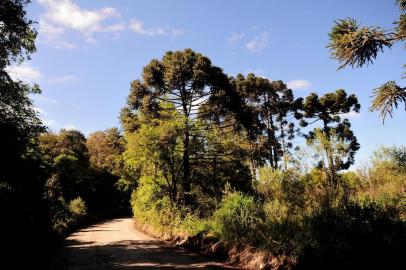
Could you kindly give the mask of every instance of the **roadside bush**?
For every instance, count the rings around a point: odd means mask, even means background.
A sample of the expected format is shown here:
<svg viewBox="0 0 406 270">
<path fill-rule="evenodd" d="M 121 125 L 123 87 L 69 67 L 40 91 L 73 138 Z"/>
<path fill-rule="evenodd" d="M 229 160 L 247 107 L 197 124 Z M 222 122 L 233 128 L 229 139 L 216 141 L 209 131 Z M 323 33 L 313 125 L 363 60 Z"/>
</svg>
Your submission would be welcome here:
<svg viewBox="0 0 406 270">
<path fill-rule="evenodd" d="M 264 167 L 259 170 L 259 181 L 256 188 L 257 191 L 266 202 L 273 202 L 268 205 L 269 211 L 273 204 L 279 204 L 285 210 L 290 213 L 299 211 L 303 211 L 307 203 L 306 201 L 307 189 L 308 187 L 299 174 L 296 173 L 291 170 L 283 171 L 278 170 L 268 167 Z"/>
<path fill-rule="evenodd" d="M 71 231 L 75 229 L 80 222 L 87 216 L 87 211 L 85 202 L 80 196 L 66 203 L 63 197 L 59 197 L 51 202 L 53 212 L 52 215 L 52 227 L 58 234 L 62 236 Z"/>
<path fill-rule="evenodd" d="M 256 191 L 263 197 L 269 200 L 278 199 L 282 198 L 282 182 L 284 178 L 284 174 L 281 170 L 276 170 L 270 167 L 261 167 L 259 170 L 259 180 L 256 186 Z"/>
<path fill-rule="evenodd" d="M 363 196 L 367 195 L 376 198 L 384 196 L 396 194 L 401 196 L 406 192 L 406 147 L 382 147 L 375 151 L 371 161 L 373 167 L 367 167 L 359 171 L 360 180 L 363 184 L 361 188 L 358 190 L 358 194 Z"/>
<path fill-rule="evenodd" d="M 271 252 L 273 256 L 288 256 L 297 259 L 296 269 L 384 269 L 393 268 L 402 258 L 402 253 L 406 248 L 406 196 L 401 192 L 404 181 L 402 172 L 397 172 L 386 166 L 376 165 L 365 175 L 353 172 L 346 172 L 339 175 L 340 187 L 329 205 L 323 204 L 326 193 L 326 176 L 324 170 L 314 169 L 304 174 L 300 174 L 290 170 L 282 171 L 266 168 L 260 170 L 259 181 L 255 183 L 255 195 L 249 195 L 239 192 L 226 190 L 220 205 L 210 218 L 214 202 L 205 198 L 202 191 L 198 190 L 195 194 L 199 205 L 209 202 L 211 204 L 192 209 L 172 202 L 162 188 L 163 180 L 149 177 L 142 177 L 139 182 L 139 186 L 132 196 L 132 203 L 134 214 L 138 221 L 151 227 L 163 234 L 197 235 L 203 232 L 214 236 L 232 245 L 242 246 L 249 245 L 259 250 Z M 198 212 L 205 212 L 210 214 L 202 215 Z M 371 188 L 375 191 L 372 195 Z"/>
<path fill-rule="evenodd" d="M 406 249 L 406 223 L 398 218 L 397 211 L 387 206 L 385 207 L 374 201 L 370 200 L 353 201 L 346 205 L 327 210 L 322 210 L 314 214 L 309 220 L 309 229 L 308 239 L 303 242 L 298 269 L 393 269 L 402 260 L 404 252 Z"/>
<path fill-rule="evenodd" d="M 403 194 L 406 189 L 406 172 L 399 172 L 391 164 L 380 163 L 373 167 L 369 169 L 365 175 L 364 180 L 365 184 L 362 192 L 376 198 L 385 193 L 388 194 Z"/>
<path fill-rule="evenodd" d="M 166 204 L 166 200 L 161 194 L 159 187 L 153 179 L 148 177 L 142 177 L 139 182 L 140 183 L 137 189 L 132 192 L 131 199 L 131 204 L 134 216 L 139 223 L 144 224 L 148 224 L 152 225 L 155 229 L 159 230 L 163 230 L 164 224 L 160 220 L 162 217 L 158 214 L 159 208 L 162 208 L 162 205 Z"/>
<path fill-rule="evenodd" d="M 263 240 L 263 234 L 261 229 L 264 219 L 264 213 L 261 204 L 255 201 L 254 198 L 243 194 L 239 192 L 235 192 L 226 195 L 223 200 L 219 209 L 213 214 L 213 230 L 218 237 L 230 243 L 241 244 L 256 244 L 261 240 Z"/>
<path fill-rule="evenodd" d="M 71 218 L 67 216 L 63 216 L 65 217 L 60 217 L 55 219 L 53 222 L 53 229 L 61 236 L 65 235 L 66 234 L 72 229 L 72 225 L 73 221 L 72 218 Z"/>
<path fill-rule="evenodd" d="M 265 222 L 263 230 L 267 240 L 262 242 L 261 246 L 263 249 L 270 250 L 276 254 L 296 254 L 298 248 L 300 251 L 300 246 L 304 237 L 308 234 L 305 221 L 308 214 L 306 211 L 300 212 L 292 212 L 287 204 L 278 200 L 271 200 L 273 201 L 268 201 L 264 204 L 265 218 Z"/>
<path fill-rule="evenodd" d="M 65 234 L 71 223 L 71 219 L 69 216 L 69 211 L 66 202 L 62 196 L 58 196 L 58 197 L 51 198 L 49 202 L 51 214 L 51 222 L 53 230 L 57 232 L 61 236 Z"/>
<path fill-rule="evenodd" d="M 75 220 L 79 220 L 85 216 L 87 212 L 86 206 L 84 201 L 81 197 L 77 197 L 69 202 L 68 207 L 68 209 L 72 216 Z"/>
<path fill-rule="evenodd" d="M 148 225 L 152 227 L 156 233 L 163 235 L 172 236 L 173 234 L 190 235 L 195 235 L 203 231 L 208 231 L 209 222 L 203 219 L 198 218 L 190 209 L 170 201 L 170 200 L 162 191 L 159 184 L 161 179 L 155 179 L 151 177 L 142 177 L 138 188 L 132 193 L 131 202 L 134 216 L 138 223 Z"/>
<path fill-rule="evenodd" d="M 314 183 L 308 179 L 303 177 L 293 170 L 281 171 L 267 167 L 260 168 L 259 178 L 259 182 L 255 188 L 264 200 L 263 209 L 265 218 L 262 228 L 263 237 L 260 244 L 261 248 L 268 250 L 272 250 L 273 253 L 288 254 L 295 251 L 304 234 L 304 221 L 307 216 L 311 215 L 312 211 L 312 207 L 314 199 L 310 197 L 313 191 Z"/>
<path fill-rule="evenodd" d="M 276 200 L 270 200 L 265 202 L 264 205 L 264 209 L 265 215 L 267 220 L 271 220 L 274 222 L 281 222 L 286 219 L 288 218 L 289 209 L 287 205 L 283 202 L 279 200 L 275 199 Z"/>
</svg>

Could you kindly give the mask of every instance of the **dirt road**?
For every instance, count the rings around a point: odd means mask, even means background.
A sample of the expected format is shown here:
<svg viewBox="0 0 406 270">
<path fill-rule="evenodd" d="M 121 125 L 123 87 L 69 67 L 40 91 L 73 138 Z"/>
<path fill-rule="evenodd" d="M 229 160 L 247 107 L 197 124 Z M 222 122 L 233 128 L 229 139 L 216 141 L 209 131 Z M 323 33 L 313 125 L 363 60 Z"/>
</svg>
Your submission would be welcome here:
<svg viewBox="0 0 406 270">
<path fill-rule="evenodd" d="M 151 270 L 156 269 L 238 269 L 218 262 L 214 262 L 185 250 L 172 247 L 163 242 L 150 237 L 135 229 L 133 219 L 131 218 L 121 218 L 99 223 L 78 231 L 74 233 L 66 239 L 66 248 L 60 253 L 56 262 L 52 269 L 77 270 L 87 270 L 124 269 L 122 270 L 139 269 Z"/>
</svg>

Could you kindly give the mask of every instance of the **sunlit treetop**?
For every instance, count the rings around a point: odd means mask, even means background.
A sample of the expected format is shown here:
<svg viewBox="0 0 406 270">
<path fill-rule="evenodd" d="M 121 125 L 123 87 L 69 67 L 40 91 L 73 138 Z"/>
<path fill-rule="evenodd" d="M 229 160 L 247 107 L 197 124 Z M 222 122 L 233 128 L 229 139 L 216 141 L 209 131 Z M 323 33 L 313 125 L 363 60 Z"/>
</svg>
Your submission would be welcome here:
<svg viewBox="0 0 406 270">
<path fill-rule="evenodd" d="M 406 0 L 398 0 L 396 1 L 401 11 L 399 19 L 393 23 L 397 26 L 390 31 L 377 26 L 360 26 L 358 22 L 352 18 L 340 19 L 336 21 L 329 34 L 329 42 L 328 47 L 330 50 L 332 58 L 338 60 L 340 64 L 339 69 L 343 68 L 349 65 L 354 68 L 362 67 L 371 64 L 377 56 L 379 52 L 383 52 L 384 48 L 389 48 L 395 43 L 406 39 L 406 14 L 404 14 L 406 5 Z"/>
<path fill-rule="evenodd" d="M 393 110 L 399 106 L 399 103 L 405 103 L 405 111 L 406 109 L 406 92 L 405 88 L 399 87 L 394 81 L 390 81 L 380 86 L 374 90 L 374 99 L 369 110 L 374 111 L 379 111 L 381 117 L 384 123 L 387 114 L 391 117 L 393 116 Z"/>
<path fill-rule="evenodd" d="M 396 42 L 406 40 L 406 0 L 397 0 L 396 2 L 401 12 L 399 19 L 393 23 L 397 26 L 389 32 L 381 27 L 365 26 L 361 27 L 355 19 L 350 18 L 337 20 L 329 34 L 329 43 L 327 47 L 330 49 L 331 57 L 339 62 L 339 70 L 349 65 L 353 68 L 359 68 L 371 64 L 376 58 L 379 52 L 383 52 L 385 48 L 389 48 Z M 406 102 L 406 88 L 398 86 L 394 81 L 390 81 L 375 89 L 373 102 L 370 108 L 371 111 L 379 111 L 381 117 L 384 122 L 387 115 L 392 117 L 394 108 L 398 108 L 399 102 Z"/>
<path fill-rule="evenodd" d="M 381 53 L 385 47 L 391 47 L 395 38 L 395 33 L 388 33 L 383 29 L 379 27 L 360 27 L 356 20 L 351 18 L 336 20 L 336 22 L 329 34 L 330 42 L 328 46 L 330 48 L 332 57 L 339 61 L 340 65 L 339 69 L 343 68 L 349 65 L 352 67 L 361 67 L 372 63 L 380 51 Z"/>
<path fill-rule="evenodd" d="M 323 120 L 326 124 L 332 122 L 339 122 L 340 118 L 339 114 L 345 114 L 353 111 L 358 113 L 360 109 L 360 105 L 356 96 L 352 94 L 348 96 L 344 89 L 339 89 L 334 92 L 328 93 L 321 97 L 320 97 L 315 93 L 311 93 L 305 100 L 303 107 L 305 117 L 311 119 L 313 118 Z"/>
</svg>

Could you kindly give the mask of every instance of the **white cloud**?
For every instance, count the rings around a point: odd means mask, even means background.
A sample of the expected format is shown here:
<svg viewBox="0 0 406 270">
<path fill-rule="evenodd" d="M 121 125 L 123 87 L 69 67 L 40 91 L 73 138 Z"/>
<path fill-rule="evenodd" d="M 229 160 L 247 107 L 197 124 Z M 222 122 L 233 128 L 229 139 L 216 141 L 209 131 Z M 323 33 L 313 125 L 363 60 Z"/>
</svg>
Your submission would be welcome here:
<svg viewBox="0 0 406 270">
<path fill-rule="evenodd" d="M 244 38 L 245 34 L 244 32 L 240 32 L 240 33 L 233 32 L 230 37 L 229 36 L 226 40 L 229 45 L 231 45 L 235 43 L 243 38 Z"/>
<path fill-rule="evenodd" d="M 119 17 L 119 15 L 114 8 L 110 7 L 99 9 L 91 10 L 81 9 L 78 5 L 74 4 L 72 0 L 38 0 L 39 3 L 43 5 L 47 8 L 47 12 L 43 16 L 46 20 L 60 26 L 69 28 L 85 32 L 93 32 L 102 31 L 106 28 L 101 23 L 105 20 L 112 17 Z"/>
<path fill-rule="evenodd" d="M 62 40 L 61 37 L 64 33 L 65 32 L 64 28 L 56 26 L 47 22 L 47 21 L 41 18 L 39 22 L 39 30 L 40 38 L 46 43 L 58 49 L 74 49 L 75 45 L 72 43 Z"/>
<path fill-rule="evenodd" d="M 6 70 L 10 76 L 13 80 L 21 80 L 27 82 L 32 82 L 41 78 L 42 76 L 41 72 L 36 68 L 32 67 L 29 63 L 23 63 L 19 65 L 11 66 L 7 67 Z"/>
<path fill-rule="evenodd" d="M 78 127 L 72 124 L 61 125 L 54 120 L 52 119 L 41 118 L 42 121 L 44 125 L 50 128 L 57 129 L 61 128 L 67 130 L 79 130 Z"/>
<path fill-rule="evenodd" d="M 125 29 L 125 25 L 121 23 L 110 24 L 106 24 L 105 21 L 114 18 L 119 18 L 120 14 L 112 7 L 108 7 L 92 10 L 82 9 L 71 0 L 38 0 L 38 2 L 46 8 L 45 13 L 41 14 L 39 24 L 40 28 L 39 29 L 40 37 L 44 39 L 49 44 L 57 48 L 63 48 L 72 49 L 76 46 L 69 42 L 63 40 L 63 34 L 68 30 L 80 31 L 85 37 L 87 42 L 93 42 L 95 41 L 91 34 L 95 32 L 112 32 L 116 33 Z"/>
<path fill-rule="evenodd" d="M 63 127 L 63 128 L 67 130 L 78 130 L 78 129 L 75 125 L 69 124 L 68 124 Z"/>
<path fill-rule="evenodd" d="M 143 35 L 152 36 L 150 37 L 169 35 L 173 37 L 177 37 L 183 35 L 183 30 L 179 29 L 170 29 L 166 27 L 155 26 L 147 28 L 145 27 L 143 22 L 137 19 L 132 19 L 129 26 L 135 33 Z"/>
<path fill-rule="evenodd" d="M 266 48 L 268 46 L 269 42 L 269 34 L 266 32 L 264 32 L 259 35 L 246 44 L 246 48 L 251 51 L 256 53 L 260 52 Z"/>
<path fill-rule="evenodd" d="M 39 28 L 40 33 L 49 36 L 56 36 L 60 35 L 64 33 L 64 29 L 61 27 L 59 27 L 49 23 L 45 20 L 41 18 L 39 23 L 40 29 Z"/>
<path fill-rule="evenodd" d="M 144 23 L 136 19 L 132 19 L 130 23 L 130 28 L 135 32 L 142 35 L 156 36 L 161 35 L 166 35 L 166 31 L 164 28 L 160 27 L 152 27 L 148 29 L 147 30 L 144 26 Z"/>
<path fill-rule="evenodd" d="M 72 0 L 37 0 L 41 5 L 45 7 L 45 12 L 40 15 L 39 24 L 39 40 L 56 48 L 63 49 L 73 49 L 77 46 L 71 42 L 66 41 L 64 37 L 67 31 L 77 31 L 83 35 L 85 42 L 93 44 L 97 42 L 93 35 L 95 33 L 112 33 L 112 38 L 117 39 L 121 32 L 129 28 L 139 34 L 151 36 L 155 36 L 164 35 L 174 37 L 178 37 L 184 34 L 182 29 L 171 28 L 167 27 L 152 27 L 146 28 L 142 22 L 136 19 L 131 20 L 129 24 L 121 22 L 121 16 L 117 10 L 113 7 L 107 7 L 96 9 L 88 9 L 82 8 Z"/>
<path fill-rule="evenodd" d="M 51 84 L 54 84 L 70 82 L 78 80 L 77 79 L 77 77 L 73 75 L 64 75 L 64 76 L 52 78 L 51 78 L 47 81 Z"/>
<path fill-rule="evenodd" d="M 49 127 L 55 126 L 55 120 L 49 119 L 41 119 L 44 125 L 45 125 Z"/>
<path fill-rule="evenodd" d="M 54 105 L 58 103 L 57 100 L 50 98 L 47 97 L 43 95 L 36 95 L 32 98 L 34 99 L 45 103 Z"/>
<path fill-rule="evenodd" d="M 342 118 L 357 118 L 361 117 L 361 113 L 358 113 L 354 111 L 352 111 L 348 113 L 343 113 L 338 115 Z"/>
<path fill-rule="evenodd" d="M 35 107 L 34 105 L 33 109 L 38 113 L 42 115 L 48 115 L 48 113 L 46 111 L 39 107 Z"/>
<path fill-rule="evenodd" d="M 171 32 L 171 36 L 174 37 L 178 37 L 183 35 L 184 33 L 185 32 L 181 29 L 172 29 Z"/>
<path fill-rule="evenodd" d="M 125 30 L 125 26 L 126 27 L 124 23 L 116 23 L 118 24 L 109 25 L 104 27 L 103 30 L 105 32 L 119 32 Z"/>
<path fill-rule="evenodd" d="M 292 80 L 288 82 L 287 83 L 287 87 L 293 90 L 305 90 L 309 89 L 312 85 L 311 84 L 308 80 L 298 79 L 296 80 Z"/>
<path fill-rule="evenodd" d="M 87 43 L 93 44 L 97 43 L 96 39 L 91 36 L 86 36 L 85 41 Z"/>
</svg>

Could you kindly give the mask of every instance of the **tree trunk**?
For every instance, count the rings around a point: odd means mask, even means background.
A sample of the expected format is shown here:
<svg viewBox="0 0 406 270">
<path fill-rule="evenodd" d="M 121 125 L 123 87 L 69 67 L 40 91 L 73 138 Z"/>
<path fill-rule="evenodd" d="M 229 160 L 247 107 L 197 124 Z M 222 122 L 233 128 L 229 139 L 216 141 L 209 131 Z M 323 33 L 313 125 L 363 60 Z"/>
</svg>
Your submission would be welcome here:
<svg viewBox="0 0 406 270">
<path fill-rule="evenodd" d="M 327 159 L 328 167 L 327 173 L 328 181 L 328 192 L 327 190 L 328 196 L 328 207 L 332 206 L 330 205 L 337 192 L 337 181 L 335 167 L 334 163 L 333 150 L 330 146 L 329 148 L 325 149 Z M 331 146 L 330 130 L 325 120 L 323 120 L 324 127 L 324 131 L 328 140 Z"/>
<path fill-rule="evenodd" d="M 267 136 L 269 147 L 268 159 L 269 159 L 270 166 L 275 169 L 277 167 L 276 162 L 276 161 L 274 158 L 275 154 L 275 150 L 274 145 L 275 147 L 275 141 L 274 130 L 271 115 L 268 119 L 267 128 Z"/>
<path fill-rule="evenodd" d="M 269 151 L 268 155 L 269 155 L 268 159 L 269 159 L 270 166 L 273 168 L 275 168 L 273 154 L 273 143 L 271 137 L 271 135 L 269 129 L 268 130 L 268 137 Z"/>
<path fill-rule="evenodd" d="M 286 154 L 286 150 L 285 133 L 283 127 L 282 121 L 280 122 L 281 136 L 282 150 L 283 156 L 284 168 L 286 172 L 287 169 L 287 165 Z"/>
<path fill-rule="evenodd" d="M 191 191 L 190 182 L 190 138 L 189 115 L 189 106 L 191 106 L 191 99 L 186 93 L 185 83 L 184 82 L 182 91 L 183 95 L 182 102 L 183 111 L 185 118 L 185 127 L 183 141 L 184 150 L 183 153 L 183 168 L 182 191 L 182 199 L 184 204 L 190 204 L 190 189 Z"/>
<path fill-rule="evenodd" d="M 250 164 L 251 182 L 253 186 L 256 184 L 254 184 L 257 179 L 256 171 L 256 167 L 255 162 L 254 153 L 256 150 L 254 145 L 255 143 L 250 142 Z"/>
<path fill-rule="evenodd" d="M 273 158 L 272 156 L 273 162 L 273 168 L 276 169 L 278 168 L 278 144 L 275 133 L 275 127 L 271 116 L 270 118 L 270 128 L 269 130 L 271 131 L 270 134 L 271 137 L 269 138 L 272 144 L 273 152 Z"/>
</svg>

